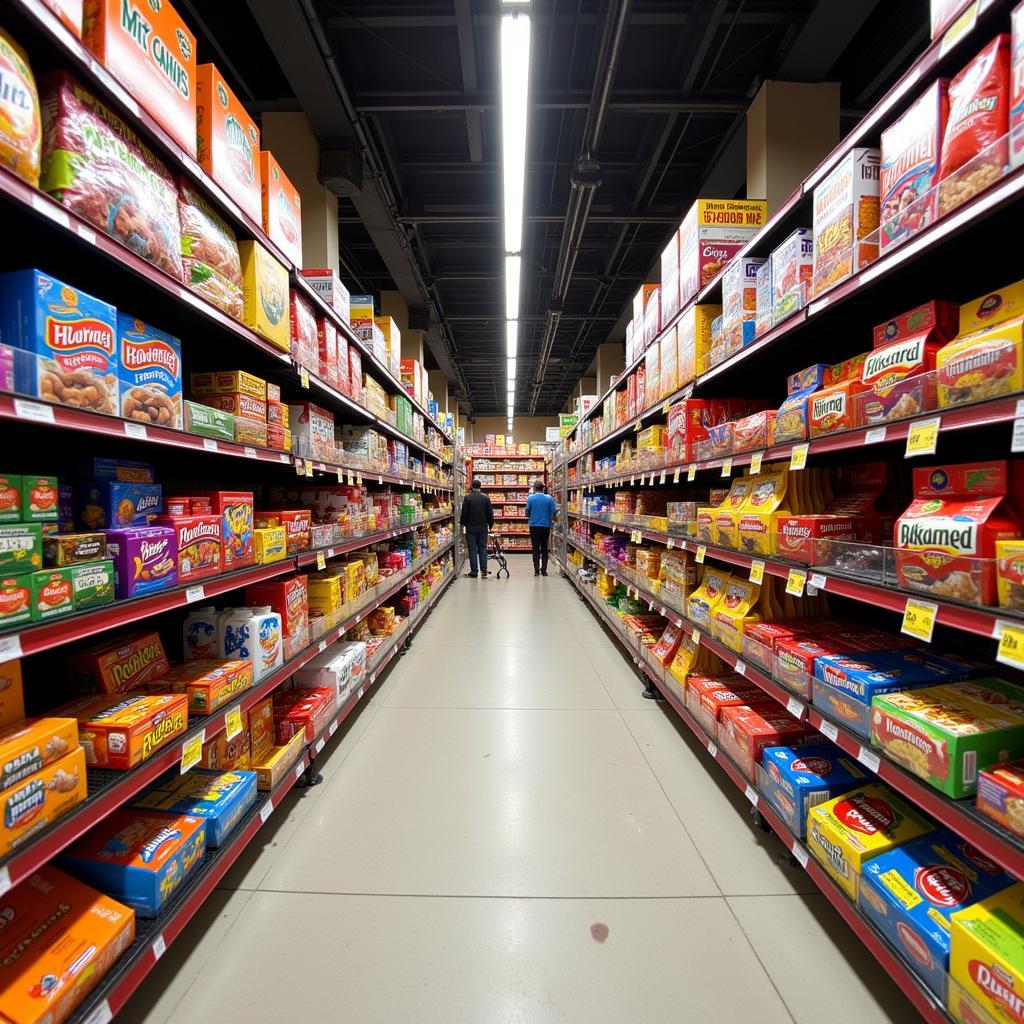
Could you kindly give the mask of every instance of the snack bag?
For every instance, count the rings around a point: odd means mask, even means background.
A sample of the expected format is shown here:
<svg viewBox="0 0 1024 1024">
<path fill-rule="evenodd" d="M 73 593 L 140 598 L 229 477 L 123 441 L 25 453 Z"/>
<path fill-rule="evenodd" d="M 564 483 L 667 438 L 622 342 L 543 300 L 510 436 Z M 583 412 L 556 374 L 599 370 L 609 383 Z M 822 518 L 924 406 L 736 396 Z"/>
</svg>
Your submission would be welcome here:
<svg viewBox="0 0 1024 1024">
<path fill-rule="evenodd" d="M 241 321 L 243 314 L 242 272 L 237 242 L 233 231 L 205 199 L 183 178 L 179 178 L 177 199 L 180 222 L 180 243 L 185 283 L 193 290 L 236 319 Z"/>
<path fill-rule="evenodd" d="M 17 175 L 34 187 L 39 184 L 41 145 L 41 124 L 39 102 L 34 78 L 25 52 L 0 27 L 0 79 L 5 85 L 0 91 L 0 163 L 11 168 Z"/>
</svg>

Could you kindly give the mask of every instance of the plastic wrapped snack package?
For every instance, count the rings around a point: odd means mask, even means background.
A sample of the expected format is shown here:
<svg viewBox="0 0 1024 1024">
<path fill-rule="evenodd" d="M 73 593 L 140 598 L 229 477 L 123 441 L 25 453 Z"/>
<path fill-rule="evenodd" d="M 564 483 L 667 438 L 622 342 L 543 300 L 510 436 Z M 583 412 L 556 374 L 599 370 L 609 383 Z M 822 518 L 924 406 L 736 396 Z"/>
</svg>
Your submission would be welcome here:
<svg viewBox="0 0 1024 1024">
<path fill-rule="evenodd" d="M 193 290 L 236 319 L 241 320 L 243 311 L 242 273 L 237 241 L 230 227 L 186 181 L 179 179 L 177 198 L 181 229 L 180 243 L 185 283 Z"/>
<path fill-rule="evenodd" d="M 8 167 L 29 184 L 37 187 L 40 173 L 41 125 L 38 97 L 34 77 L 26 53 L 0 28 L 0 79 L 11 84 L 0 91 L 0 164 Z"/>
</svg>

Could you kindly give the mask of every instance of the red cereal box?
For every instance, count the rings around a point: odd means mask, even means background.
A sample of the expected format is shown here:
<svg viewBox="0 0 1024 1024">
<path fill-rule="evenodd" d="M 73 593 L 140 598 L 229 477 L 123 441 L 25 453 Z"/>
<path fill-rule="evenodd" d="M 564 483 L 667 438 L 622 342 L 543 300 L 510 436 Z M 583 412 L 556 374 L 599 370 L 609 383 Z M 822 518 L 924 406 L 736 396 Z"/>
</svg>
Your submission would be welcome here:
<svg viewBox="0 0 1024 1024">
<path fill-rule="evenodd" d="M 222 535 L 222 520 L 218 514 L 204 515 L 188 515 L 156 517 L 151 525 L 168 527 L 175 531 L 177 537 L 178 565 L 178 584 L 190 583 L 219 574 L 223 568 Z"/>
<path fill-rule="evenodd" d="M 282 526 L 286 529 L 287 553 L 293 555 L 310 547 L 310 542 L 312 523 L 312 514 L 310 509 L 299 509 L 295 510 L 256 511 L 255 516 L 255 524 L 259 528 Z"/>
<path fill-rule="evenodd" d="M 324 380 L 336 387 L 339 383 L 338 376 L 338 333 L 333 321 L 326 317 L 317 317 L 318 356 L 319 376 Z"/>
<path fill-rule="evenodd" d="M 362 403 L 362 360 L 360 350 L 354 345 L 349 345 L 349 385 L 348 394 L 353 400 Z"/>
<path fill-rule="evenodd" d="M 1011 13 L 1010 95 L 1009 127 L 1010 137 L 1009 154 L 1011 166 L 1017 167 L 1024 163 L 1024 4 L 1018 4 Z"/>
<path fill-rule="evenodd" d="M 255 547 L 253 531 L 253 493 L 238 491 L 218 491 L 196 495 L 210 499 L 212 511 L 222 517 L 223 567 L 225 571 L 242 568 L 255 563 Z"/>
<path fill-rule="evenodd" d="M 113 642 L 108 640 L 86 649 L 72 659 L 69 668 L 72 681 L 79 692 L 122 693 L 165 675 L 171 669 L 159 635 L 154 632 L 127 635 Z"/>
<path fill-rule="evenodd" d="M 307 576 L 301 574 L 288 578 L 266 582 L 247 587 L 245 593 L 246 606 L 270 606 L 272 610 L 281 615 L 283 636 L 292 637 L 300 634 L 306 630 L 308 622 Z"/>
<path fill-rule="evenodd" d="M 851 429 L 861 424 L 861 403 L 858 397 L 866 388 L 859 380 L 853 381 L 848 380 L 812 394 L 809 399 L 807 411 L 808 430 L 811 437 L 817 437 L 843 430 Z"/>
<path fill-rule="evenodd" d="M 319 372 L 319 342 L 316 316 L 309 300 L 295 289 L 290 289 L 290 297 L 291 351 L 299 364 L 316 373 Z"/>
<path fill-rule="evenodd" d="M 817 736 L 817 732 L 810 725 L 802 723 L 781 709 L 777 711 L 767 707 L 734 706 L 722 708 L 719 719 L 718 744 L 731 756 L 742 773 L 752 781 L 763 750 L 769 746 L 791 745 Z"/>
</svg>

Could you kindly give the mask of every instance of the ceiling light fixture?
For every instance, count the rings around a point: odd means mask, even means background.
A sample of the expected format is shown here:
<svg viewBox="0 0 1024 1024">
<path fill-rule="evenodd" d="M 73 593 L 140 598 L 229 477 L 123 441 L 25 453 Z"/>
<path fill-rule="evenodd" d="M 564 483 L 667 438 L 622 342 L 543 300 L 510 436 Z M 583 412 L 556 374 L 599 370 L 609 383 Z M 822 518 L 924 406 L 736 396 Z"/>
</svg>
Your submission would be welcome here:
<svg viewBox="0 0 1024 1024">
<path fill-rule="evenodd" d="M 506 353 L 507 357 L 515 357 L 517 354 L 518 328 L 518 321 L 514 320 L 510 320 L 506 322 Z"/>
<path fill-rule="evenodd" d="M 515 321 L 518 317 L 520 290 L 521 260 L 520 255 L 505 255 L 505 287 L 506 319 Z"/>
<path fill-rule="evenodd" d="M 521 251 L 522 240 L 527 134 L 527 117 L 530 51 L 530 20 L 527 14 L 518 11 L 503 15 L 501 26 L 501 79 L 502 147 L 505 251 L 509 254 L 517 254 Z"/>
<path fill-rule="evenodd" d="M 516 371 L 516 357 L 509 357 L 507 360 L 507 373 L 508 379 L 513 380 L 515 379 Z"/>
</svg>

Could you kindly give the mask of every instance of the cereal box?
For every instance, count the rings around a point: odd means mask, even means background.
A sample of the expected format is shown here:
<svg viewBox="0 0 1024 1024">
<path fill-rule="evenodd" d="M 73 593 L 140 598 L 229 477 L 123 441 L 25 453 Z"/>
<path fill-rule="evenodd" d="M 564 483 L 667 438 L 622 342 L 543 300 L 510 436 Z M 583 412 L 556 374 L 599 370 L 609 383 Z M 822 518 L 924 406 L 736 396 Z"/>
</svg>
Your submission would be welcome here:
<svg viewBox="0 0 1024 1024">
<path fill-rule="evenodd" d="M 31 615 L 31 593 L 29 583 L 31 574 L 23 574 L 15 576 L 0 577 L 0 628 L 6 628 L 30 621 Z"/>
<path fill-rule="evenodd" d="M 350 324 L 352 320 L 352 298 L 349 292 L 341 282 L 333 268 L 305 268 L 300 271 L 302 275 L 319 295 L 340 315 L 344 323 Z M 372 320 L 372 297 L 370 301 L 371 309 L 370 317 Z"/>
<path fill-rule="evenodd" d="M 981 1019 L 990 1019 L 1001 1024 L 1018 1024 L 1024 1017 L 1024 883 L 1017 883 L 952 914 L 950 918 L 950 987 L 959 986 L 968 997 L 980 1005 L 987 1018 L 957 1016 L 965 1024 Z"/>
<path fill-rule="evenodd" d="M 254 510 L 253 493 L 249 491 L 215 491 L 201 495 L 210 498 L 214 512 L 222 516 L 223 570 L 230 571 L 254 564 L 255 557 L 253 533 L 254 525 Z"/>
<path fill-rule="evenodd" d="M 853 758 L 846 755 L 838 748 L 828 743 L 809 743 L 805 745 L 769 747 L 762 751 L 762 763 L 757 775 L 758 789 L 781 815 L 792 833 L 802 839 L 806 836 L 807 815 L 810 808 L 831 799 L 868 781 L 868 775 Z"/>
<path fill-rule="evenodd" d="M 1024 689 L 995 677 L 882 695 L 873 699 L 871 714 L 871 740 L 894 760 L 950 797 L 957 798 L 975 794 L 979 769 L 1024 754 Z"/>
<path fill-rule="evenodd" d="M 848 380 L 811 394 L 808 406 L 808 431 L 811 438 L 818 437 L 844 430 L 848 430 L 861 425 L 863 421 L 863 402 L 861 396 L 866 386 L 859 381 Z"/>
<path fill-rule="evenodd" d="M 252 706 L 247 714 L 252 761 L 253 766 L 262 761 L 273 750 L 273 702 L 270 696 Z"/>
<path fill-rule="evenodd" d="M 163 510 L 162 485 L 154 483 L 126 482 L 102 479 L 74 486 L 75 519 L 88 531 L 114 527 L 145 526 L 150 516 L 158 514 Z"/>
<path fill-rule="evenodd" d="M 232 415 L 205 405 L 186 400 L 183 404 L 184 418 L 184 428 L 187 432 L 202 436 L 229 441 L 234 440 L 234 419 Z"/>
<path fill-rule="evenodd" d="M 182 774 L 169 774 L 152 786 L 132 805 L 136 808 L 201 818 L 206 821 L 206 843 L 209 848 L 220 847 L 256 801 L 256 773 L 249 771 L 224 771 L 198 769 Z"/>
<path fill-rule="evenodd" d="M 756 778 L 756 767 L 761 761 L 763 751 L 770 747 L 797 743 L 815 738 L 818 733 L 807 723 L 802 723 L 790 715 L 783 708 L 738 706 L 723 708 L 720 715 L 718 734 L 718 744 L 729 753 L 742 773 L 753 782 Z"/>
<path fill-rule="evenodd" d="M 83 838 L 61 855 L 60 863 L 80 879 L 103 890 L 133 909 L 140 918 L 155 917 L 190 877 L 202 867 L 206 849 L 206 821 L 198 816 L 165 814 L 122 808 L 112 813 Z"/>
<path fill-rule="evenodd" d="M 773 292 L 773 321 L 777 323 L 804 307 L 808 298 L 813 271 L 813 254 L 814 238 L 811 229 L 802 228 L 797 230 L 771 253 L 771 272 Z"/>
<path fill-rule="evenodd" d="M 672 318 L 681 308 L 680 293 L 680 266 L 679 231 L 675 229 L 668 244 L 662 252 L 660 259 L 661 271 L 661 315 L 664 322 Z"/>
<path fill-rule="evenodd" d="M 118 311 L 117 322 L 119 353 L 119 405 L 121 417 L 151 425 L 180 428 L 182 424 L 182 387 L 181 348 L 179 339 Z"/>
<path fill-rule="evenodd" d="M 224 771 L 247 771 L 251 769 L 250 733 L 245 713 L 242 717 L 243 730 L 228 740 L 224 732 L 219 733 L 215 738 L 204 743 L 202 759 L 199 767 Z"/>
<path fill-rule="evenodd" d="M 223 77 L 213 64 L 198 65 L 196 78 L 197 128 L 197 158 L 200 164 L 256 224 L 262 223 L 261 179 L 259 157 L 260 133 L 256 124 L 228 86 Z"/>
<path fill-rule="evenodd" d="M 70 567 L 38 570 L 29 577 L 29 584 L 31 599 L 31 613 L 32 621 L 44 621 L 71 613 L 75 610 L 73 587 Z"/>
<path fill-rule="evenodd" d="M 698 199 L 684 217 L 679 230 L 680 268 L 680 299 L 684 306 L 722 270 L 764 224 L 767 218 L 767 202 L 763 200 L 736 200 Z"/>
<path fill-rule="evenodd" d="M 757 281 L 758 271 L 767 262 L 764 258 L 740 257 L 731 262 L 722 275 L 722 314 L 726 336 L 726 351 L 730 354 L 752 341 L 755 335 L 755 324 L 757 308 Z"/>
<path fill-rule="evenodd" d="M 254 528 L 254 540 L 255 560 L 257 564 L 266 564 L 277 561 L 283 560 L 288 556 L 287 545 L 287 533 L 284 527 L 258 527 Z"/>
<path fill-rule="evenodd" d="M 243 323 L 276 347 L 286 352 L 291 349 L 288 270 L 281 264 L 257 241 L 244 240 L 238 243 L 243 277 Z"/>
<path fill-rule="evenodd" d="M 107 531 L 107 549 L 114 562 L 117 597 L 121 599 L 155 593 L 178 584 L 178 558 L 176 530 L 162 526 L 124 528 Z"/>
<path fill-rule="evenodd" d="M 863 867 L 859 896 L 860 909 L 904 956 L 928 987 L 941 999 L 945 1000 L 950 948 L 950 917 L 954 913 L 1012 885 L 1014 879 L 972 845 L 948 829 L 942 828 L 880 854 Z"/>
<path fill-rule="evenodd" d="M 12 576 L 33 572 L 42 567 L 42 540 L 40 524 L 21 524 L 0 526 L 0 573 Z"/>
<path fill-rule="evenodd" d="M 1011 167 L 1017 167 L 1024 163 L 1024 8 L 1019 3 L 1011 13 L 1010 87 L 1009 134 L 1009 157 Z"/>
<path fill-rule="evenodd" d="M 116 575 L 112 558 L 75 564 L 69 567 L 69 571 L 74 600 L 75 611 L 81 611 L 104 606 L 114 602 L 116 589 Z"/>
<path fill-rule="evenodd" d="M 5 32 L 0 29 L 0 72 L 7 85 L 0 97 L 0 162 L 35 188 L 39 185 L 40 162 L 41 118 L 36 84 L 26 52 Z"/>
<path fill-rule="evenodd" d="M 854 147 L 814 189 L 813 202 L 814 269 L 812 293 L 818 294 L 869 264 L 878 256 L 879 194 L 879 149 Z"/>
<path fill-rule="evenodd" d="M 85 800 L 87 795 L 86 754 L 80 746 L 58 759 L 50 762 L 39 770 L 0 794 L 0 856 L 7 854 L 50 825 Z"/>
<path fill-rule="evenodd" d="M 260 527 L 283 526 L 287 534 L 287 548 L 288 554 L 296 554 L 310 547 L 311 513 L 310 509 L 290 509 L 288 510 L 259 511 L 255 512 L 255 523 Z"/>
<path fill-rule="evenodd" d="M 138 686 L 135 690 L 145 689 L 149 693 L 184 693 L 188 698 L 189 714 L 209 715 L 232 701 L 236 697 L 250 689 L 253 683 L 253 666 L 251 660 L 233 660 L 193 659 L 173 668 L 159 678 Z"/>
<path fill-rule="evenodd" d="M 947 407 L 1015 393 L 1024 390 L 1024 318 L 1006 321 L 988 330 L 954 340 L 940 350 L 936 358 L 939 407 Z"/>
<path fill-rule="evenodd" d="M 193 373 L 190 376 L 190 389 L 193 395 L 202 396 L 236 393 L 246 394 L 263 402 L 267 401 L 268 384 L 265 380 L 242 370 Z"/>
<path fill-rule="evenodd" d="M 257 759 L 254 752 L 253 769 L 257 775 L 257 791 L 270 791 L 274 789 L 295 763 L 307 742 L 305 731 L 299 728 L 284 745 L 273 746 L 264 757 Z"/>
<path fill-rule="evenodd" d="M 791 394 L 780 406 L 774 417 L 771 444 L 777 444 L 806 439 L 808 435 L 808 420 L 811 397 L 818 392 L 809 389 Z"/>
<path fill-rule="evenodd" d="M 82 34 L 83 41 L 120 83 L 161 125 L 190 156 L 196 157 L 197 94 L 196 39 L 170 3 L 154 4 L 128 0 L 88 0 L 85 6 Z"/>
<path fill-rule="evenodd" d="M 81 698 L 63 707 L 60 713 L 78 718 L 81 743 L 86 753 L 87 764 L 92 767 L 127 770 L 146 760 L 162 747 L 183 735 L 187 727 L 187 697 L 183 694 L 149 695 L 122 694 Z"/>
<path fill-rule="evenodd" d="M 881 134 L 880 181 L 880 248 L 882 253 L 920 231 L 935 219 L 937 206 L 934 188 L 937 183 L 943 131 L 948 111 L 946 80 L 938 79 L 914 102 L 908 110 Z"/>
<path fill-rule="evenodd" d="M 33 473 L 21 476 L 20 515 L 16 518 L 34 522 L 55 522 L 58 518 L 58 480 L 56 476 L 40 476 Z"/>
<path fill-rule="evenodd" d="M 15 1024 L 59 1024 L 68 1019 L 133 942 L 135 935 L 135 915 L 131 909 L 47 864 L 4 896 L 1 912 L 6 923 L 0 943 L 0 997 L 5 1021 Z"/>
<path fill-rule="evenodd" d="M 288 178 L 271 152 L 264 150 L 259 152 L 260 166 L 262 226 L 267 235 L 282 251 L 297 268 L 302 265 L 301 198 L 299 192 Z"/>
<path fill-rule="evenodd" d="M 774 311 L 771 263 L 770 258 L 757 269 L 756 280 L 755 336 L 759 336 L 772 328 L 774 321 Z"/>
<path fill-rule="evenodd" d="M 112 644 L 107 640 L 85 650 L 74 657 L 70 663 L 70 677 L 78 692 L 122 693 L 163 676 L 171 670 L 158 632 L 131 634 Z"/>
<path fill-rule="evenodd" d="M 1020 538 L 1021 526 L 1005 498 L 1009 488 L 1008 464 L 1004 461 L 991 462 L 915 469 L 913 474 L 914 500 L 897 522 L 895 530 L 896 563 L 897 577 L 901 586 L 974 604 L 994 604 L 997 598 L 994 563 L 996 541 Z"/>
<path fill-rule="evenodd" d="M 50 764 L 78 748 L 78 736 L 77 721 L 70 718 L 42 718 L 19 722 L 0 731 L 0 791 L 5 791 L 21 783 Z"/>
<path fill-rule="evenodd" d="M 179 585 L 193 582 L 219 574 L 222 570 L 222 518 L 218 515 L 157 516 L 152 522 L 154 527 L 165 527 L 173 531 L 176 538 L 177 560 L 177 577 Z"/>
<path fill-rule="evenodd" d="M 16 390 L 50 402 L 108 414 L 118 414 L 118 354 L 116 336 L 116 313 L 114 307 L 37 270 L 22 270 L 0 275 L 0 335 L 6 344 L 33 354 L 33 358 L 16 362 Z"/>
<path fill-rule="evenodd" d="M 106 553 L 106 535 L 101 532 L 61 534 L 43 538 L 43 561 L 46 566 L 60 566 L 102 559 Z"/>
<path fill-rule="evenodd" d="M 851 900 L 857 900 L 860 879 L 865 865 L 873 858 L 894 847 L 933 831 L 933 825 L 884 785 L 875 783 L 866 785 L 809 809 L 807 825 L 807 844 L 810 851 Z"/>
<path fill-rule="evenodd" d="M 22 495 L 23 479 L 20 475 L 4 474 L 0 477 L 0 522 L 18 522 L 24 520 Z"/>
<path fill-rule="evenodd" d="M 1024 760 L 1017 760 L 991 766 L 979 772 L 977 788 L 977 809 L 1020 837 L 1024 835 Z"/>
</svg>

